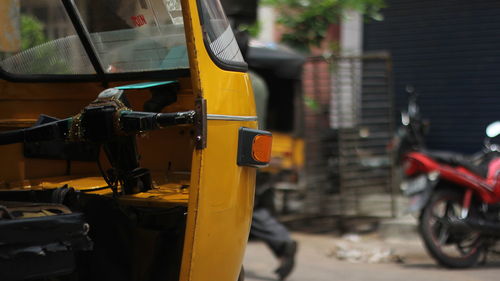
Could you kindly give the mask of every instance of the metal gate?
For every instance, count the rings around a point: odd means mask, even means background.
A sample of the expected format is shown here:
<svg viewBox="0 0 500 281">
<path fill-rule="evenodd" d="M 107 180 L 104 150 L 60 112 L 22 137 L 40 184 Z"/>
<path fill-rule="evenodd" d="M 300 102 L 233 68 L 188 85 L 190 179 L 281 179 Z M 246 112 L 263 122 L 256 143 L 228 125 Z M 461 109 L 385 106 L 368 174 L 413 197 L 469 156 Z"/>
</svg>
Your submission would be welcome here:
<svg viewBox="0 0 500 281">
<path fill-rule="evenodd" d="M 309 59 L 304 70 L 305 119 L 306 161 L 306 170 L 307 182 L 305 212 L 312 215 L 369 216 L 383 217 L 394 216 L 396 212 L 395 199 L 395 186 L 393 182 L 393 167 L 392 158 L 387 148 L 394 131 L 394 119 L 393 98 L 391 86 L 391 64 L 389 56 L 383 54 L 358 57 L 339 57 L 327 59 L 316 57 Z"/>
</svg>

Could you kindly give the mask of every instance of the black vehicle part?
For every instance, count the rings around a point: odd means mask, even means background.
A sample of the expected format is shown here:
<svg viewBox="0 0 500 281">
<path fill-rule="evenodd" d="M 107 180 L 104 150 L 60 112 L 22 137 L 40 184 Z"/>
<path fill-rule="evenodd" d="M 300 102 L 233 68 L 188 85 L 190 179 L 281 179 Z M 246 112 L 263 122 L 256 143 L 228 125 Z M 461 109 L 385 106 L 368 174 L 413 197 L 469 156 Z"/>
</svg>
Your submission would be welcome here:
<svg viewBox="0 0 500 281">
<path fill-rule="evenodd" d="M 248 49 L 248 53 L 247 62 L 250 68 L 260 73 L 264 71 L 263 78 L 269 75 L 279 79 L 301 80 L 303 66 L 306 61 L 306 57 L 283 45 L 277 44 L 261 44 L 258 46 L 250 46 Z"/>
<path fill-rule="evenodd" d="M 485 250 L 483 237 L 480 232 L 472 231 L 468 229 L 459 229 L 451 224 L 460 214 L 462 207 L 463 196 L 461 190 L 449 189 L 437 189 L 429 202 L 424 208 L 420 217 L 419 224 L 419 231 L 428 252 L 438 263 L 446 267 L 455 268 L 465 268 L 475 266 L 480 260 Z M 471 208 L 468 215 L 474 217 L 476 214 L 475 209 Z"/>
<path fill-rule="evenodd" d="M 71 208 L 74 207 L 68 203 L 75 201 L 78 194 L 71 188 L 64 187 L 56 189 L 34 190 L 27 189 L 17 190 L 0 190 L 0 196 L 1 200 L 5 202 L 20 202 L 43 203 L 60 203 Z M 68 189 L 68 191 L 61 191 L 65 189 Z M 60 192 L 65 194 L 56 194 Z"/>
<path fill-rule="evenodd" d="M 112 188 L 116 187 L 120 182 L 122 186 L 124 194 L 132 194 L 149 190 L 152 186 L 151 176 L 148 169 L 141 168 L 139 162 L 139 155 L 137 151 L 137 144 L 134 136 L 115 137 L 112 141 L 106 142 L 103 146 L 105 152 L 113 168 L 108 173 L 107 182 Z"/>
<path fill-rule="evenodd" d="M 59 120 L 36 126 L 24 129 L 14 130 L 10 131 L 0 132 L 0 145 L 4 145 L 17 143 L 21 143 L 45 141 L 60 140 L 64 139 L 67 135 L 70 126 L 71 118 Z"/>
<path fill-rule="evenodd" d="M 124 281 L 142 280 L 147 281 L 178 280 L 181 265 L 183 242 L 187 211 L 185 207 L 175 207 L 167 209 L 127 207 L 119 205 L 117 201 L 112 199 L 88 194 L 82 196 L 83 211 L 91 227 L 89 235 L 94 242 L 94 250 L 90 252 L 81 252 L 78 257 L 78 268 L 79 280 L 89 281 L 93 280 Z"/>
<path fill-rule="evenodd" d="M 79 116 L 74 118 L 76 123 L 73 126 L 72 138 L 82 138 L 93 143 L 101 143 L 112 168 L 107 174 L 103 174 L 104 179 L 113 190 L 115 197 L 118 193 L 117 185 L 121 184 L 124 194 L 132 194 L 149 190 L 152 186 L 151 177 L 148 170 L 140 167 L 139 157 L 136 140 L 134 133 L 139 132 L 133 129 L 129 135 L 123 132 L 122 118 L 126 122 L 143 125 L 143 131 L 154 129 L 142 115 L 133 111 L 126 111 L 128 103 L 123 90 L 112 88 L 99 93 L 98 99 L 85 108 Z M 129 112 L 128 118 L 120 115 L 124 112 Z M 155 115 L 157 113 L 148 113 Z"/>
<path fill-rule="evenodd" d="M 96 162 L 99 154 L 99 146 L 93 143 L 79 142 L 67 142 L 61 139 L 58 139 L 49 141 L 25 142 L 24 145 L 24 157 L 29 158 L 64 160 L 86 161 L 91 162 Z M 34 126 L 38 126 L 47 123 L 59 121 L 59 119 L 42 114 L 37 121 Z"/>
<path fill-rule="evenodd" d="M 271 133 L 266 131 L 253 129 L 244 127 L 240 127 L 238 135 L 238 145 L 237 164 L 240 166 L 259 167 L 263 167 L 267 166 L 270 162 L 261 162 L 254 157 L 253 150 L 253 146 L 255 139 L 261 136 L 271 136 Z"/>
<path fill-rule="evenodd" d="M 194 124 L 197 117 L 196 111 L 175 112 L 171 113 L 139 112 L 128 109 L 128 102 L 123 94 L 122 90 L 112 88 L 105 91 L 100 94 L 98 99 L 89 105 L 77 116 L 61 120 L 52 118 L 37 124 L 31 128 L 0 132 L 0 145 L 60 140 L 67 140 L 72 142 L 87 141 L 102 143 L 124 135 L 131 135 L 151 130 L 159 129 L 166 126 L 189 124 Z"/>
<path fill-rule="evenodd" d="M 458 219 L 454 219 L 450 220 L 450 226 L 452 230 L 457 231 L 470 231 L 468 232 L 475 231 L 480 232 L 483 234 L 490 236 L 500 237 L 500 222 L 496 221 L 490 221 L 483 219 L 478 218 Z"/>
<path fill-rule="evenodd" d="M 248 24 L 250 25 L 255 23 L 257 19 L 257 14 L 258 0 L 220 0 L 221 3 L 224 9 L 226 16 L 238 24 Z"/>
<path fill-rule="evenodd" d="M 81 119 L 82 137 L 87 140 L 94 142 L 104 142 L 111 139 L 115 136 L 115 116 L 117 109 L 115 106 L 109 105 L 90 105 L 85 108 L 82 114 Z"/>
<path fill-rule="evenodd" d="M 151 95 L 151 99 L 145 102 L 144 107 L 144 111 L 151 112 L 159 112 L 165 107 L 177 101 L 177 93 L 179 89 L 179 85 L 177 81 L 176 83 L 171 83 L 163 86 L 150 88 Z"/>
<path fill-rule="evenodd" d="M 8 215 L 0 219 L 0 280 L 23 280 L 33 278 L 43 278 L 70 273 L 75 270 L 75 253 L 81 251 L 87 251 L 92 249 L 92 243 L 87 235 L 89 227 L 85 221 L 82 213 L 71 213 L 65 206 L 58 204 L 42 204 L 11 202 L 0 202 L 2 208 Z"/>
<path fill-rule="evenodd" d="M 168 126 L 188 124 L 194 124 L 194 119 L 196 114 L 195 111 L 191 111 L 168 113 L 155 113 L 147 112 L 129 111 L 125 111 L 121 113 L 120 119 L 121 129 L 126 132 L 137 132 L 148 131 Z"/>
<path fill-rule="evenodd" d="M 56 140 L 54 141 L 48 141 L 24 143 L 24 157 L 29 158 L 43 159 L 60 160 L 69 160 L 91 162 L 97 161 L 99 152 L 99 146 L 93 143 L 79 142 L 75 142 L 71 143 L 60 140 Z"/>
</svg>

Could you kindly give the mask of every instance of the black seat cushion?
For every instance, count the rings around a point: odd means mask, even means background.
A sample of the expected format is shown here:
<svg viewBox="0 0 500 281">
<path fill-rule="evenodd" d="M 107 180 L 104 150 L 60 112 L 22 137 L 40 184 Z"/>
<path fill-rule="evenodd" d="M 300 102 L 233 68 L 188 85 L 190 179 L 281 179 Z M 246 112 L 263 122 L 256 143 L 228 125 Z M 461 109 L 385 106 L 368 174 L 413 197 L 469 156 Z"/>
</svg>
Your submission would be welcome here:
<svg viewBox="0 0 500 281">
<path fill-rule="evenodd" d="M 458 153 L 446 151 L 431 151 L 427 150 L 422 152 L 437 161 L 441 163 L 449 165 L 454 167 L 461 166 L 482 177 L 485 178 L 487 177 L 488 169 L 488 163 L 482 163 L 478 165 L 474 165 L 473 161 L 469 157 L 469 156 Z"/>
<path fill-rule="evenodd" d="M 0 201 L 0 238 L 0 280 L 19 280 L 43 278 L 70 273 L 75 269 L 75 251 L 82 251 L 91 250 L 93 244 L 87 235 L 86 223 L 82 213 L 69 213 L 55 214 L 60 211 L 64 211 L 65 206 L 54 204 L 43 204 Z M 42 210 L 50 215 L 29 217 Z"/>
</svg>

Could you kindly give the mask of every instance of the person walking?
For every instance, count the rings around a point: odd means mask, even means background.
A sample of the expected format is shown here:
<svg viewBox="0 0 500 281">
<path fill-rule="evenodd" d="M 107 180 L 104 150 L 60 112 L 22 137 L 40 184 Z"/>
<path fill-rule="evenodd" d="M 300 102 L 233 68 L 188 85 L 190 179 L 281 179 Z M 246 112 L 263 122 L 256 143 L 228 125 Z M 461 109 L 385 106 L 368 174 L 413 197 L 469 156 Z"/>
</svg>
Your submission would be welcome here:
<svg viewBox="0 0 500 281">
<path fill-rule="evenodd" d="M 292 239 L 289 230 L 273 216 L 273 188 L 272 173 L 257 171 L 256 188 L 255 192 L 254 207 L 250 232 L 251 237 L 264 241 L 271 250 L 274 255 L 279 261 L 279 265 L 275 272 L 278 276 L 280 280 L 285 280 L 290 274 L 295 266 L 295 257 L 297 250 L 297 242 Z M 254 71 L 250 70 L 248 72 L 250 77 L 255 99 L 256 108 L 259 126 L 259 129 L 265 129 L 266 111 L 269 92 L 265 80 Z M 248 47 L 248 36 L 237 34 L 238 42 L 241 52 L 245 58 Z"/>
</svg>

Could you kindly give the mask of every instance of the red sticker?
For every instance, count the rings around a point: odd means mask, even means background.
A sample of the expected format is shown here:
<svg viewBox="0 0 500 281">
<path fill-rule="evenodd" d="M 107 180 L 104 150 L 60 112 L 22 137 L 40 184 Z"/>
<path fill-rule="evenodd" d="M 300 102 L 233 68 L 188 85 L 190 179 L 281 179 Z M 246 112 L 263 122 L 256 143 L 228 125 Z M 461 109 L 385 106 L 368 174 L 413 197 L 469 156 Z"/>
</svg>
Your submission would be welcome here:
<svg viewBox="0 0 500 281">
<path fill-rule="evenodd" d="M 144 15 L 140 14 L 140 15 L 130 17 L 133 23 L 136 27 L 139 27 L 147 24 L 147 22 Z"/>
</svg>

